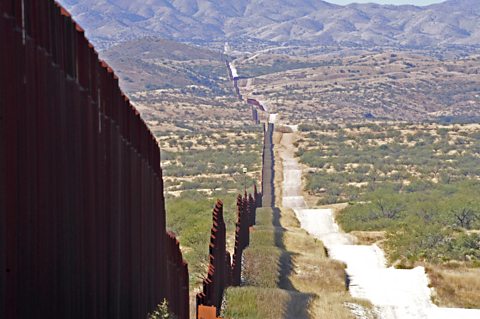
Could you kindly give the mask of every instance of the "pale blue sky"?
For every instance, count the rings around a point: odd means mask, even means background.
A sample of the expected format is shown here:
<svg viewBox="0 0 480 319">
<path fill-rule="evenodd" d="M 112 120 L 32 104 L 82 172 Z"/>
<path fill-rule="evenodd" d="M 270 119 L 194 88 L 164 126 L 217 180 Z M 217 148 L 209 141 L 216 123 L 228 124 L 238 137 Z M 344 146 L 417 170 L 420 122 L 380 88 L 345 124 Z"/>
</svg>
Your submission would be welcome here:
<svg viewBox="0 0 480 319">
<path fill-rule="evenodd" d="M 351 3 L 370 3 L 391 4 L 413 4 L 418 6 L 427 5 L 431 4 L 436 3 L 444 2 L 446 0 L 324 0 L 331 3 L 339 4 L 343 5 Z"/>
</svg>

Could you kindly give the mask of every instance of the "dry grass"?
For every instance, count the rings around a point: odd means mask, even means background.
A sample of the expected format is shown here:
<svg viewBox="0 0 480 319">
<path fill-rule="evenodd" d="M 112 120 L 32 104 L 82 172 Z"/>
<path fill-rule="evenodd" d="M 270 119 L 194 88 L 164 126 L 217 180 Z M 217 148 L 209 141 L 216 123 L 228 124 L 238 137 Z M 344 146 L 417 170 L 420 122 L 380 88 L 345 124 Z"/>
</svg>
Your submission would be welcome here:
<svg viewBox="0 0 480 319">
<path fill-rule="evenodd" d="M 283 133 L 275 131 L 273 135 L 274 151 L 274 156 L 276 160 L 275 163 L 274 189 L 275 193 L 275 203 L 278 208 L 282 205 L 281 201 L 282 197 L 282 192 L 283 186 L 282 188 L 283 176 L 283 164 L 281 160 L 277 160 L 281 158 L 278 154 L 280 142 L 283 136 Z"/>
<path fill-rule="evenodd" d="M 344 208 L 348 207 L 349 204 L 347 203 L 335 203 L 337 204 L 333 204 L 318 206 L 318 208 L 323 209 L 332 209 L 335 215 L 336 215 L 341 212 Z"/>
<path fill-rule="evenodd" d="M 282 208 L 281 211 L 280 222 L 283 227 L 287 229 L 296 228 L 295 231 L 301 231 L 300 227 L 301 227 L 299 220 L 297 219 L 293 210 L 289 208 Z"/>
<path fill-rule="evenodd" d="M 386 237 L 386 232 L 384 231 L 353 231 L 349 233 L 354 236 L 356 240 L 356 244 L 361 245 L 369 245 L 383 241 Z"/>
<path fill-rule="evenodd" d="M 312 318 L 352 319 L 357 317 L 347 308 L 347 304 L 354 305 L 357 309 L 361 308 L 367 318 L 375 318 L 375 315 L 371 308 L 371 305 L 367 302 L 356 300 L 353 301 L 348 292 L 330 292 L 330 293 L 318 296 L 314 300 L 311 304 L 310 310 L 313 315 Z"/>
<path fill-rule="evenodd" d="M 243 264 L 242 275 L 245 285 L 250 286 L 266 288 L 276 288 L 278 287 L 281 275 L 280 276 L 281 269 L 280 260 L 282 252 L 280 249 L 270 246 L 265 246 L 261 247 L 250 247 L 245 250 L 243 256 Z"/>
<path fill-rule="evenodd" d="M 452 269 L 450 268 L 430 265 L 426 267 L 426 269 L 430 279 L 431 286 L 434 287 L 434 292 L 432 296 L 433 302 L 440 306 L 449 307 L 476 308 L 480 308 L 480 294 L 478 293 L 480 290 L 480 268 L 468 268 L 464 266 L 459 266 Z"/>
</svg>

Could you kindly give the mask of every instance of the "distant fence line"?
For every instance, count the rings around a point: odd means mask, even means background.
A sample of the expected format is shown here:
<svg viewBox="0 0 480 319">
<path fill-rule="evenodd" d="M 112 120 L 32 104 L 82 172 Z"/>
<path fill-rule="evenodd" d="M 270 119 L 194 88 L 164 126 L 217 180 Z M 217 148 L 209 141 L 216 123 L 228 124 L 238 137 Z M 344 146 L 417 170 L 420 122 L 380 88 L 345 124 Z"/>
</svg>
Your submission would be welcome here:
<svg viewBox="0 0 480 319">
<path fill-rule="evenodd" d="M 0 317 L 5 319 L 28 318 L 143 318 L 166 298 L 172 312 L 180 319 L 189 318 L 188 271 L 174 235 L 166 233 L 162 172 L 160 166 L 160 152 L 155 138 L 119 88 L 118 79 L 106 63 L 99 61 L 98 55 L 85 37 L 83 31 L 63 8 L 51 0 L 35 1 L 1 0 L 0 6 L 0 250 Z"/>
</svg>

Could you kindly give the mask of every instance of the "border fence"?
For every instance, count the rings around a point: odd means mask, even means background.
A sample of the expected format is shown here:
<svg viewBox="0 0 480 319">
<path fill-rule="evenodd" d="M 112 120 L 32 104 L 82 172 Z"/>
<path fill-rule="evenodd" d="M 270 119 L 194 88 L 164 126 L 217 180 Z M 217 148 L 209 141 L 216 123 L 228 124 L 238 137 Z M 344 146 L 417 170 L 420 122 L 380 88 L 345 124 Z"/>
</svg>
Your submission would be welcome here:
<svg viewBox="0 0 480 319">
<path fill-rule="evenodd" d="M 5 267 L 0 273 L 0 317 L 7 319 L 28 318 L 143 318 L 166 298 L 171 310 L 179 319 L 188 318 L 188 271 L 175 238 L 166 232 L 162 172 L 160 166 L 160 152 L 154 137 L 119 87 L 117 78 L 110 67 L 99 59 L 93 47 L 85 37 L 83 31 L 63 8 L 53 1 L 1 0 L 0 5 L 0 188 L 0 264 Z"/>
</svg>

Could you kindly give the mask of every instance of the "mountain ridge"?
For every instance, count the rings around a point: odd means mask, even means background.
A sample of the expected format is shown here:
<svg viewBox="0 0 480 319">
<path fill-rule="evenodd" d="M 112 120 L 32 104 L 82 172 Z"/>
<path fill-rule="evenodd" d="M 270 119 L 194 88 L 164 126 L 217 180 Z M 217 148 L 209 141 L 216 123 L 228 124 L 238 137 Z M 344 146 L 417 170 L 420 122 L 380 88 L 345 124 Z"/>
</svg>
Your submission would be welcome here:
<svg viewBox="0 0 480 319">
<path fill-rule="evenodd" d="M 127 40 L 151 36 L 185 42 L 196 43 L 226 42 L 243 44 L 255 42 L 300 43 L 320 45 L 427 47 L 458 45 L 463 46 L 480 46 L 480 7 L 475 0 L 451 0 L 423 7 L 408 5 L 352 4 L 344 6 L 332 4 L 324 1 L 298 0 L 290 1 L 240 0 L 230 3 L 219 0 L 115 0 L 62 0 L 61 2 L 85 28 L 92 41 L 102 49 Z"/>
</svg>

